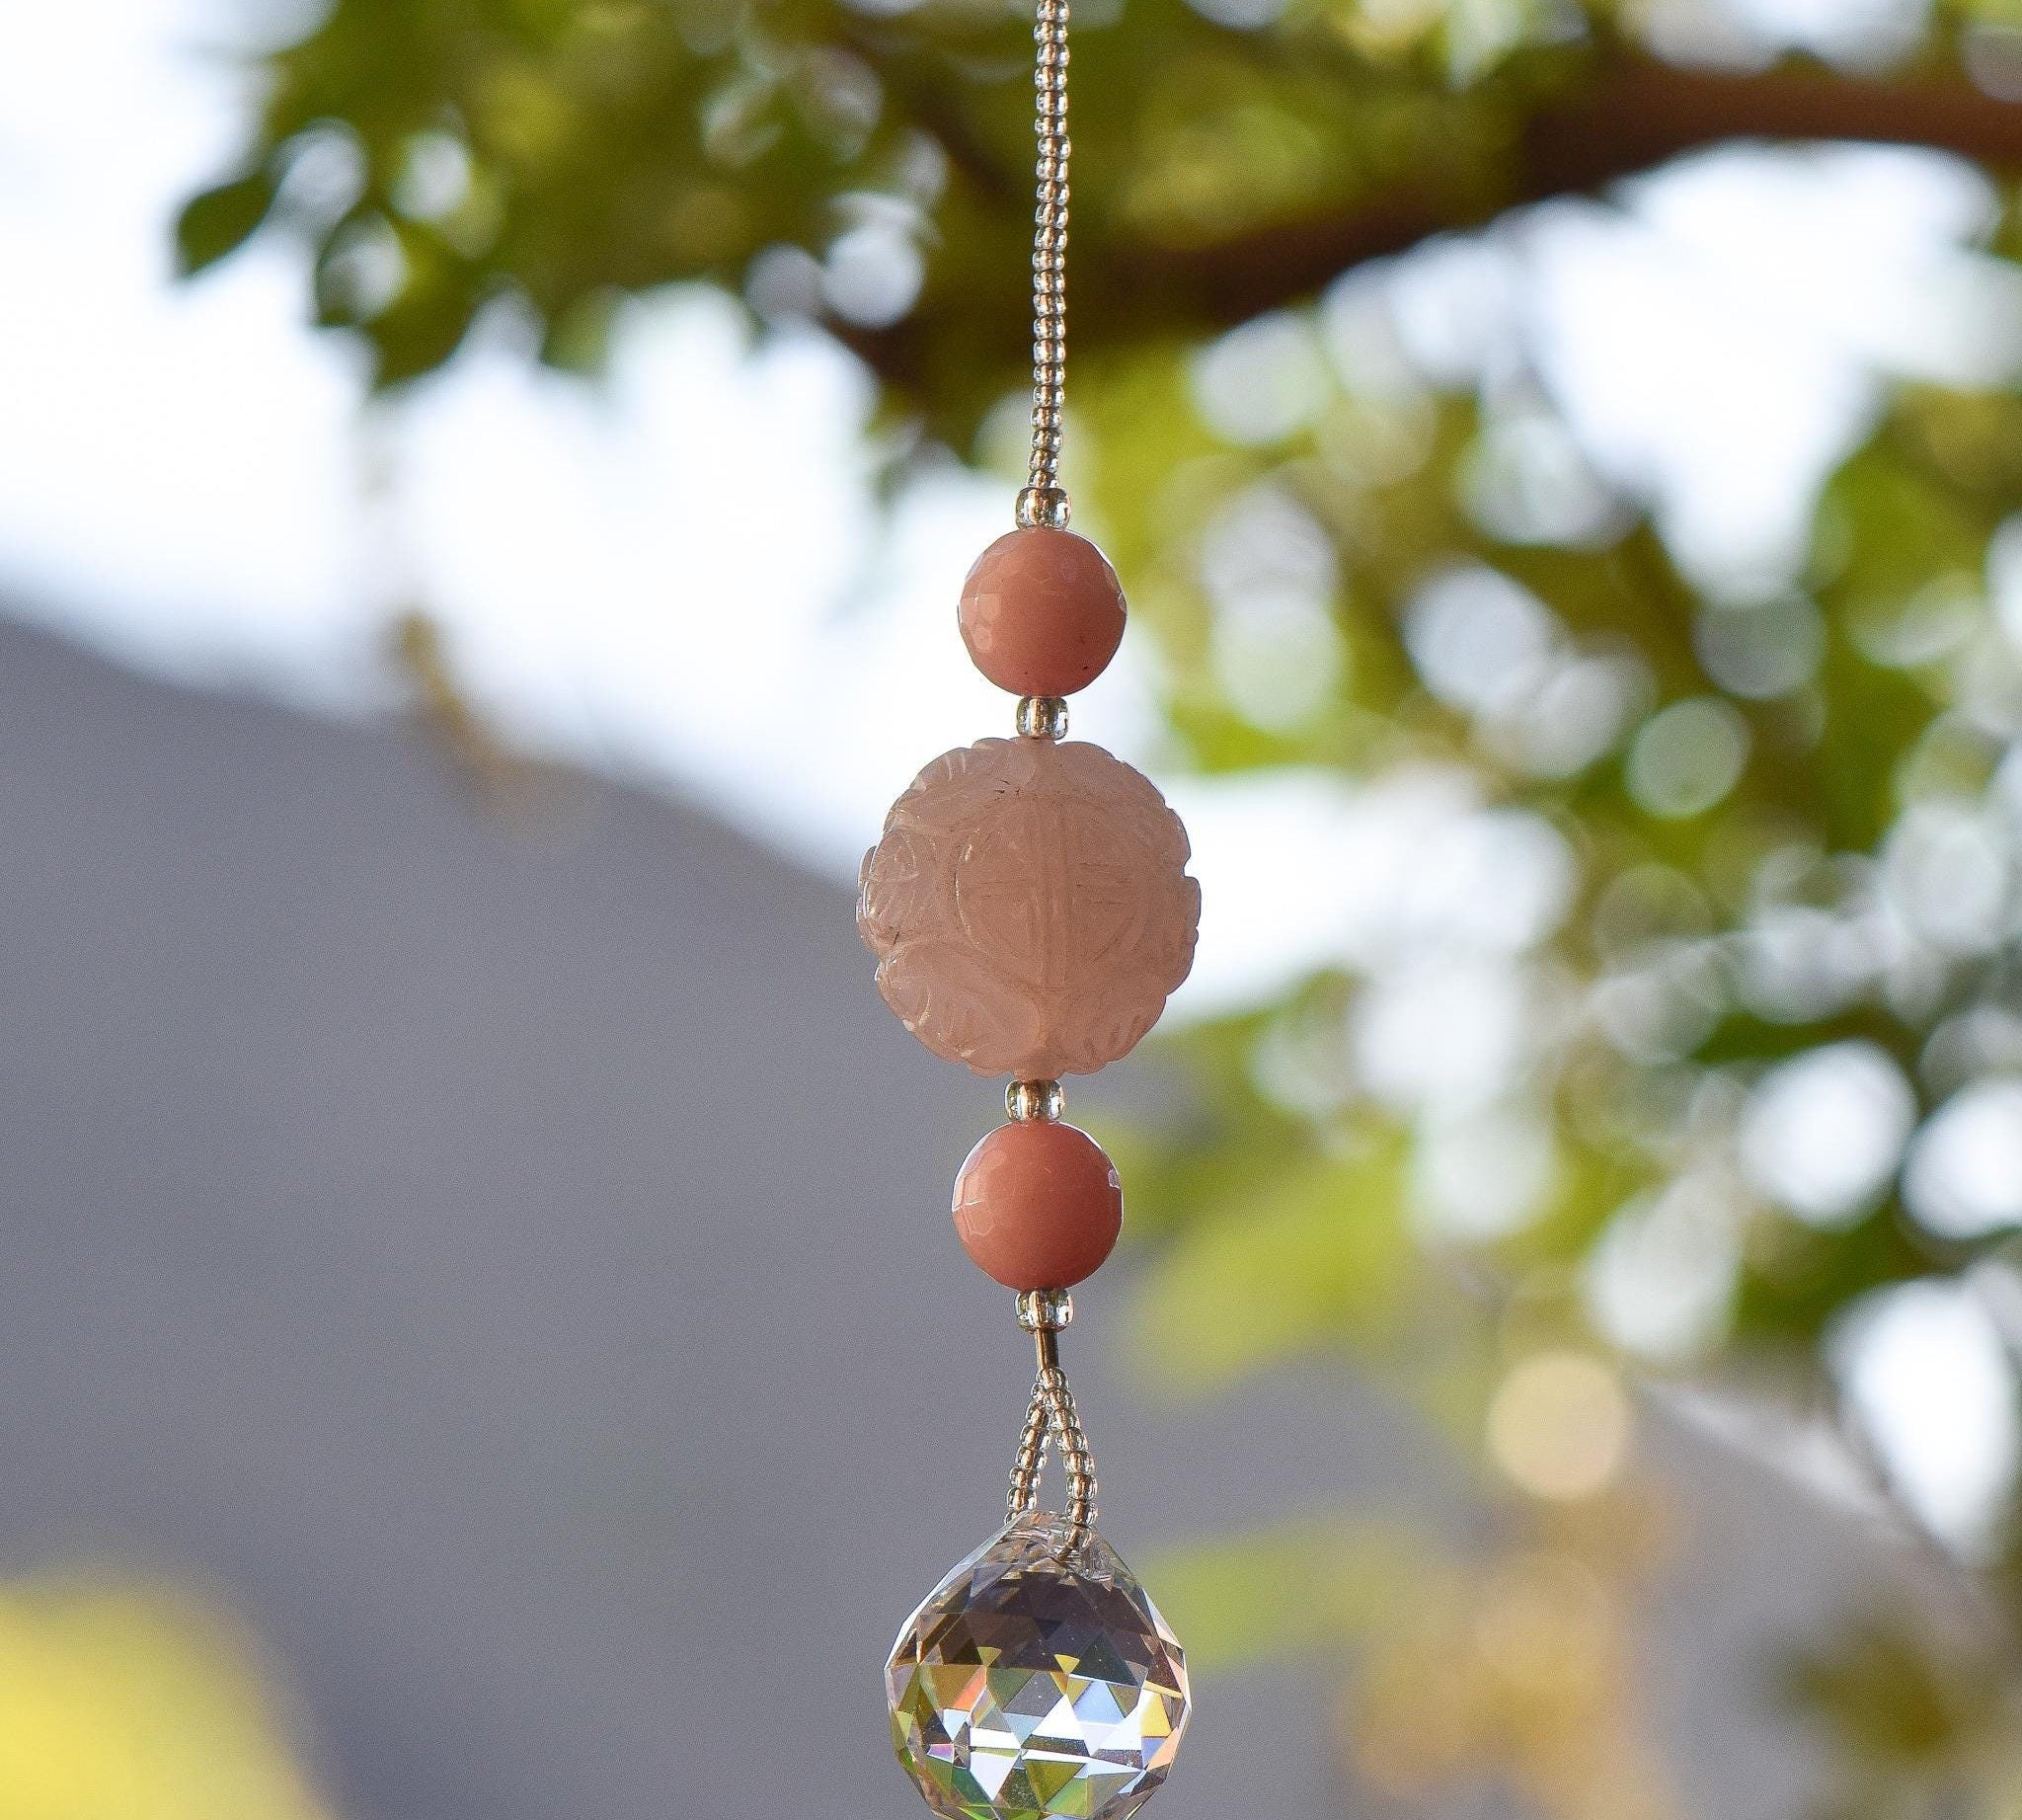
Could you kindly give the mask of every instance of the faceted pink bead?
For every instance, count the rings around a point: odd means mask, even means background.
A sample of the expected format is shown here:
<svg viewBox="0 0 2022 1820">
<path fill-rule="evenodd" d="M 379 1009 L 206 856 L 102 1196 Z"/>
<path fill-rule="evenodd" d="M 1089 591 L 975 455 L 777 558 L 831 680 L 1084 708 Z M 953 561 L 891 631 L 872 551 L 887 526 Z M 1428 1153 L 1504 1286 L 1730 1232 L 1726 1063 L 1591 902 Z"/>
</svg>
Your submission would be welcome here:
<svg viewBox="0 0 2022 1820">
<path fill-rule="evenodd" d="M 944 754 L 927 766 L 894 808 L 863 868 L 858 927 L 879 961 L 878 986 L 894 1012 L 931 1051 L 980 1073 L 1040 1079 L 1094 1071 L 1129 1052 L 1151 1026 L 1192 965 L 1200 911 L 1200 886 L 1184 872 L 1190 850 L 1184 829 L 1149 780 L 1097 746 L 1031 739 L 988 739 Z"/>
<path fill-rule="evenodd" d="M 1121 1230 L 1123 1200 L 1121 1182 L 1110 1157 L 1094 1140 L 1076 1127 L 1042 1120 L 999 1126 L 973 1147 L 957 1176 L 952 1212 L 960 1239 L 972 1262 L 998 1283 L 1015 1290 L 1069 1289 L 1096 1273 L 1114 1248 Z"/>
<path fill-rule="evenodd" d="M 1118 650 L 1126 627 L 1126 601 L 1115 571 L 1093 543 L 1065 529 L 1037 527 L 1015 530 L 994 540 L 974 563 L 965 582 L 958 614 L 961 634 L 976 668 L 993 683 L 1017 695 L 1064 697 L 1086 686 L 1102 673 Z"/>
</svg>

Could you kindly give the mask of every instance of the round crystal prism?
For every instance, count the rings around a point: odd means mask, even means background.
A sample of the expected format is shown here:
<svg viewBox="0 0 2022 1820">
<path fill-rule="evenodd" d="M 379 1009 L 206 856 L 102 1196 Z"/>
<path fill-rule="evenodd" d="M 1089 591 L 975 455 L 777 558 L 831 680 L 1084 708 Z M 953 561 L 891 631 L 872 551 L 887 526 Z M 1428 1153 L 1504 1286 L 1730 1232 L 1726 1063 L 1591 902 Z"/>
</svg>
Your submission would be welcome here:
<svg viewBox="0 0 2022 1820">
<path fill-rule="evenodd" d="M 1165 1780 L 1189 1716 L 1189 1689 L 1183 1649 L 1128 1568 L 1096 1533 L 1074 1547 L 1065 1518 L 1036 1510 L 1020 1516 L 951 1571 L 903 1626 L 887 1667 L 887 1681 L 895 1751 L 934 1812 L 950 1820 L 1125 1820 Z"/>
</svg>

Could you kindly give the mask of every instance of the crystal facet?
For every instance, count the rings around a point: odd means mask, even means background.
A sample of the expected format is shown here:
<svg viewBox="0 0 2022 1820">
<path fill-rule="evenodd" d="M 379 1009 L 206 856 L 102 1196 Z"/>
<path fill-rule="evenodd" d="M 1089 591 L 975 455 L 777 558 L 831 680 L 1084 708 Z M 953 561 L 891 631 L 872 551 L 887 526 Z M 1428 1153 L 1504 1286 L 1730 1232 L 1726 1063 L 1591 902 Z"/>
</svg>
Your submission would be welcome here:
<svg viewBox="0 0 2022 1820">
<path fill-rule="evenodd" d="M 902 1628 L 886 1671 L 895 1753 L 936 1813 L 948 1820 L 1125 1820 L 1165 1780 L 1189 1715 L 1185 1653 L 1133 1575 L 1093 1531 L 1075 1547 L 1064 1517 L 1028 1511 L 953 1569 Z"/>
</svg>

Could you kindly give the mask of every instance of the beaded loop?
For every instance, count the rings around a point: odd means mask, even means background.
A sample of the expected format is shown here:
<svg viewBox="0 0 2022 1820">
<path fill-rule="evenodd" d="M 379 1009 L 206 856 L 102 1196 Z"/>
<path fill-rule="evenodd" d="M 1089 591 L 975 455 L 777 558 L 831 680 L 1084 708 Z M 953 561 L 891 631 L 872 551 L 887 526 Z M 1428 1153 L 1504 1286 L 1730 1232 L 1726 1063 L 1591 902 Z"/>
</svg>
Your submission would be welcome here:
<svg viewBox="0 0 2022 1820">
<path fill-rule="evenodd" d="M 1050 1443 L 1057 1447 L 1066 1478 L 1068 1536 L 1063 1553 L 1073 1553 L 1085 1543 L 1098 1515 L 1098 1483 L 1092 1450 L 1081 1425 L 1066 1376 L 1058 1361 L 1055 1329 L 1041 1327 L 1036 1333 L 1040 1365 L 1014 1459 L 1007 1497 L 1007 1522 L 1036 1508 Z"/>
</svg>

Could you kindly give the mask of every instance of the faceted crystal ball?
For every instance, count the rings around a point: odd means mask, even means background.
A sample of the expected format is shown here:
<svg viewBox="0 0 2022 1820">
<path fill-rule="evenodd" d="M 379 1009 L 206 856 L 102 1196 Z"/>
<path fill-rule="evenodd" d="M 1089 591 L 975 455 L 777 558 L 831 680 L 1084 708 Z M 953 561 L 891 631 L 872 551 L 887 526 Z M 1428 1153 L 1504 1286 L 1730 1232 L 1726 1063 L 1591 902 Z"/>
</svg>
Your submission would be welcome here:
<svg viewBox="0 0 2022 1820">
<path fill-rule="evenodd" d="M 1121 1820 L 1133 1813 L 1166 1777 L 1188 1719 L 1189 1692 L 1184 1653 L 1148 1597 L 1113 1549 L 1093 1533 L 1069 1555 L 1067 1522 L 1050 1513 L 1030 1512 L 1018 1518 L 951 1572 L 902 1628 L 888 1665 L 887 1683 L 896 1754 L 935 1813 L 949 1820 Z"/>
<path fill-rule="evenodd" d="M 1184 870 L 1191 852 L 1184 829 L 1149 780 L 1097 746 L 1024 739 L 987 739 L 944 754 L 928 765 L 891 811 L 881 839 L 864 860 L 858 920 L 865 942 L 879 958 L 878 985 L 890 1006 L 930 1051 L 981 1073 L 1036 1079 L 1095 1071 L 1134 1048 L 1192 966 L 1200 911 L 1200 887 Z"/>
</svg>

